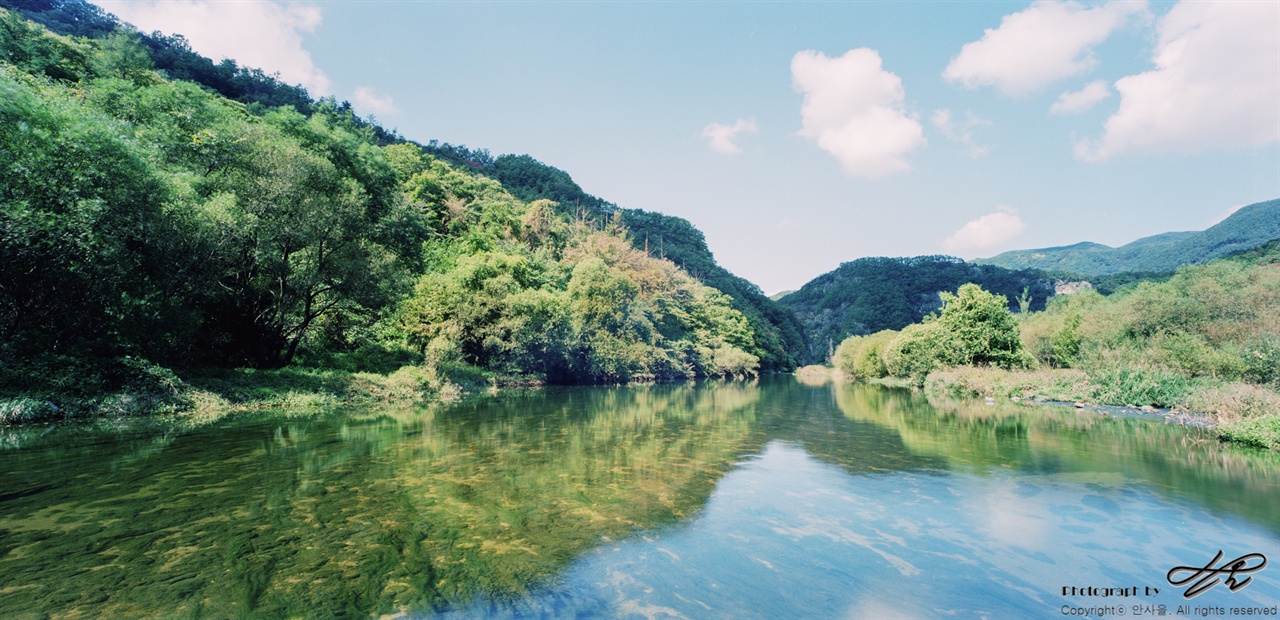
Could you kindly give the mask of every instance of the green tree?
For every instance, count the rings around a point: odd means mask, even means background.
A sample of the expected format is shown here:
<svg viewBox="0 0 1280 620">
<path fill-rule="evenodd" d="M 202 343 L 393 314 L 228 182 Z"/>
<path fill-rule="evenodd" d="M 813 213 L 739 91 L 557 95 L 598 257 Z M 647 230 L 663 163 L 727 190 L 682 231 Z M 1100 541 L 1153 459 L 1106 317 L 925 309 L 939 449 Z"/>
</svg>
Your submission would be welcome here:
<svg viewBox="0 0 1280 620">
<path fill-rule="evenodd" d="M 22 72 L 33 74 L 43 74 L 55 80 L 80 81 L 89 71 L 88 67 L 91 54 L 87 45 L 48 32 L 36 25 L 23 19 L 16 13 L 0 8 L 0 59 L 13 65 Z"/>
<path fill-rule="evenodd" d="M 141 84 L 159 82 L 159 78 L 154 71 L 154 65 L 149 54 L 136 33 L 125 29 L 118 29 L 109 36 L 96 42 L 97 49 L 90 60 L 90 66 L 95 74 L 102 77 L 115 77 Z"/>
<path fill-rule="evenodd" d="M 936 320 L 906 326 L 886 347 L 882 356 L 888 375 L 909 380 L 917 384 L 923 384 L 925 377 L 932 371 L 965 363 L 968 356 L 963 341 L 960 336 Z"/>
<path fill-rule="evenodd" d="M 989 293 L 976 284 L 969 283 L 961 286 L 956 294 L 944 293 L 940 295 L 944 305 L 937 323 L 959 341 L 961 348 L 959 364 L 992 365 L 1005 368 L 1026 367 L 1033 362 L 1024 350 L 1016 321 L 1010 313 L 1007 300 L 1004 296 Z"/>
<path fill-rule="evenodd" d="M 1079 313 L 1073 312 L 1066 317 L 1062 329 L 1055 334 L 1051 342 L 1052 358 L 1054 365 L 1065 368 L 1071 367 L 1075 364 L 1080 351 L 1081 343 L 1079 329 L 1083 319 Z"/>
<path fill-rule="evenodd" d="M 0 343 L 52 353 L 81 352 L 120 354 L 161 335 L 178 301 L 164 298 L 161 284 L 172 278 L 175 255 L 166 252 L 167 241 L 177 236 L 165 207 L 170 197 L 168 185 L 152 164 L 153 153 L 123 132 L 119 124 L 56 87 L 38 89 L 0 65 L 0 266 Z"/>
</svg>

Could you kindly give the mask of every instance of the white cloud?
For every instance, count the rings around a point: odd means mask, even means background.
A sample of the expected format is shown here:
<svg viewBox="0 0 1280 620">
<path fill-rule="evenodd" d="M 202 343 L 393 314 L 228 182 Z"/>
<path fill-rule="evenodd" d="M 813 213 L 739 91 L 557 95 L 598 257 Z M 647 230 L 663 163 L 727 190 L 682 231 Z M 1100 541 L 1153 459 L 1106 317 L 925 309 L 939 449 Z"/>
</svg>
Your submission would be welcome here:
<svg viewBox="0 0 1280 620">
<path fill-rule="evenodd" d="M 973 139 L 973 129 L 982 126 L 989 126 L 994 124 L 989 120 L 979 118 L 970 113 L 966 113 L 966 120 L 962 122 L 954 120 L 949 109 L 940 109 L 934 111 L 930 118 L 931 123 L 948 139 L 966 145 L 969 156 L 976 158 L 983 156 L 990 152 L 992 146 L 976 144 Z"/>
<path fill-rule="evenodd" d="M 1023 95 L 1040 89 L 1063 78 L 1086 73 L 1097 64 L 1091 50 L 1132 16 L 1146 13 L 1146 2 L 1119 0 L 1091 8 L 1073 1 L 1039 0 L 1025 10 L 1005 16 L 997 29 L 987 29 L 981 39 L 965 45 L 943 72 L 943 78 L 970 87 L 993 86 L 1007 95 Z"/>
<path fill-rule="evenodd" d="M 1005 206 L 1000 206 L 996 212 L 985 215 L 968 222 L 941 243 L 945 251 L 964 256 L 969 256 L 979 252 L 989 251 L 1006 243 L 1020 235 L 1025 229 L 1025 225 L 1017 214 L 1016 210 Z"/>
<path fill-rule="evenodd" d="M 847 172 L 868 178 L 874 178 L 911 168 L 904 156 L 926 144 L 921 124 L 904 111 L 904 90 L 899 76 L 883 69 L 879 52 L 866 48 L 852 49 L 839 58 L 830 58 L 821 52 L 801 51 L 792 58 L 791 67 L 794 88 L 805 96 L 801 110 L 802 128 L 799 135 L 813 139 L 819 147 L 837 158 Z"/>
<path fill-rule="evenodd" d="M 1057 100 L 1050 108 L 1051 114 L 1077 114 L 1085 111 L 1110 96 L 1111 92 L 1105 81 L 1099 80 L 1090 83 L 1079 91 L 1067 92 L 1062 93 Z"/>
<path fill-rule="evenodd" d="M 367 86 L 361 86 L 355 89 L 352 104 L 362 114 L 386 115 L 393 114 L 398 111 L 391 96 L 377 92 L 374 88 Z"/>
<path fill-rule="evenodd" d="M 718 152 L 726 154 L 738 154 L 743 151 L 734 141 L 739 133 L 757 133 L 757 127 L 754 120 L 739 119 L 732 125 L 725 125 L 717 123 L 711 123 L 702 130 L 702 137 L 707 138 L 712 149 Z"/>
<path fill-rule="evenodd" d="M 290 84 L 302 84 L 312 95 L 321 96 L 331 94 L 330 80 L 313 62 L 309 53 L 303 48 L 302 33 L 313 32 L 322 23 L 322 11 L 318 6 L 296 3 L 281 3 L 264 0 L 223 1 L 211 0 L 143 0 L 137 1 L 95 0 L 97 4 L 145 32 L 158 30 L 170 34 L 181 34 L 188 40 L 193 50 L 216 61 L 230 57 L 242 66 L 261 69 L 268 73 L 279 73 L 281 79 Z"/>
<path fill-rule="evenodd" d="M 1076 143 L 1075 156 L 1086 161 L 1105 160 L 1119 153 L 1169 151 L 1186 153 L 1204 150 L 1260 146 L 1280 141 L 1280 42 L 1276 32 L 1280 19 L 1280 2 L 1191 2 L 1183 0 L 1159 20 L 1153 70 L 1119 79 L 1114 86 L 1122 97 L 1117 111 L 1105 124 L 1104 134 L 1099 140 Z"/>
</svg>

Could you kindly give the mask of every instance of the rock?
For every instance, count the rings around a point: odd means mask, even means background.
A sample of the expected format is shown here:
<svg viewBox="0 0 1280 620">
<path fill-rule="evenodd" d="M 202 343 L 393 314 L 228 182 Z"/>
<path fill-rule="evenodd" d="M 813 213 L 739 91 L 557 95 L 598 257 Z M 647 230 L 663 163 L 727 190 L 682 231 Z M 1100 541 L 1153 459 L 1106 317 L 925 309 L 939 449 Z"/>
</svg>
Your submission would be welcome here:
<svg viewBox="0 0 1280 620">
<path fill-rule="evenodd" d="M 1139 408 L 1139 409 L 1145 412 L 1155 412 L 1156 408 L 1150 405 L 1144 405 Z"/>
<path fill-rule="evenodd" d="M 986 397 L 984 400 L 986 404 L 990 405 L 994 405 L 996 402 L 995 398 L 990 397 Z"/>
<path fill-rule="evenodd" d="M 1020 397 L 1014 396 L 1010 399 L 1014 402 L 1020 402 L 1022 399 Z"/>
<path fill-rule="evenodd" d="M 1075 408 L 1083 408 L 1086 406 L 1085 403 L 1081 402 L 1075 402 L 1074 404 Z"/>
</svg>

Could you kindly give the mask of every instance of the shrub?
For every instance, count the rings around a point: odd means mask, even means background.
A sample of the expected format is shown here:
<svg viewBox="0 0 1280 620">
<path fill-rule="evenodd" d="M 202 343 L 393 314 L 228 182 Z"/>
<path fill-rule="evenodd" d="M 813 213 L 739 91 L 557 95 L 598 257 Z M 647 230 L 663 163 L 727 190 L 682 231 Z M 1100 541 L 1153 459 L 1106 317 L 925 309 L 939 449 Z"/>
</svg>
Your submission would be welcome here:
<svg viewBox="0 0 1280 620">
<path fill-rule="evenodd" d="M 1280 415 L 1280 395 L 1267 389 L 1250 385 L 1236 383 L 1193 390 L 1186 400 L 1185 407 L 1193 412 L 1211 414 L 1216 422 L 1225 423 L 1271 415 Z"/>
<path fill-rule="evenodd" d="M 1062 327 L 1053 338 L 1051 342 L 1051 363 L 1055 366 L 1065 368 L 1073 367 L 1080 352 L 1081 343 L 1079 329 L 1082 319 L 1081 315 L 1077 313 L 1071 313 L 1066 318 Z"/>
<path fill-rule="evenodd" d="M 976 365 L 992 365 L 1004 368 L 1026 368 L 1034 363 L 1023 347 L 1016 321 L 1009 311 L 1007 298 L 990 293 L 975 284 L 964 284 L 955 295 L 945 292 L 941 294 L 944 305 L 941 315 L 936 322 L 959 342 L 958 363 Z"/>
<path fill-rule="evenodd" d="M 1153 348 L 1151 357 L 1155 361 L 1179 370 L 1188 377 L 1209 376 L 1222 379 L 1237 380 L 1243 376 L 1246 364 L 1239 354 L 1211 345 L 1204 336 L 1194 333 L 1178 332 L 1161 334 L 1151 339 L 1150 344 Z"/>
<path fill-rule="evenodd" d="M 884 352 L 889 343 L 899 334 L 895 330 L 883 330 L 865 338 L 855 354 L 854 363 L 854 369 L 857 375 L 867 378 L 881 378 L 888 375 L 887 369 L 883 359 Z"/>
<path fill-rule="evenodd" d="M 1224 438 L 1244 444 L 1266 449 L 1280 449 L 1280 415 L 1272 415 L 1267 417 L 1251 419 L 1222 425 L 1219 429 L 1219 434 Z"/>
<path fill-rule="evenodd" d="M 61 413 L 52 403 L 23 397 L 8 399 L 0 399 L 0 425 L 17 424 L 52 419 L 60 417 Z"/>
<path fill-rule="evenodd" d="M 957 335 L 936 321 L 906 326 L 885 348 L 883 359 L 888 375 L 909 380 L 918 385 L 923 384 L 925 377 L 931 372 L 937 369 L 960 364 L 964 359 L 964 343 Z"/>
<path fill-rule="evenodd" d="M 855 357 L 861 342 L 866 337 L 854 335 L 847 338 L 840 343 L 836 348 L 831 360 L 832 366 L 836 369 L 850 376 L 856 376 L 855 369 Z"/>
<path fill-rule="evenodd" d="M 1136 366 L 1107 366 L 1088 373 L 1095 386 L 1092 400 L 1101 404 L 1120 405 L 1150 405 L 1158 407 L 1171 407 L 1184 401 L 1191 389 L 1191 385 L 1187 378 L 1174 372 L 1161 368 L 1147 368 Z"/>
<path fill-rule="evenodd" d="M 836 351 L 833 361 L 835 367 L 846 374 L 858 379 L 872 379 L 886 377 L 888 373 L 883 357 L 886 348 L 899 333 L 893 330 L 884 330 L 868 336 L 853 336 L 843 341 Z"/>
<path fill-rule="evenodd" d="M 1243 366 L 1242 378 L 1250 382 L 1280 388 L 1280 337 L 1273 335 L 1265 335 L 1248 340 L 1237 347 L 1237 353 Z"/>
</svg>

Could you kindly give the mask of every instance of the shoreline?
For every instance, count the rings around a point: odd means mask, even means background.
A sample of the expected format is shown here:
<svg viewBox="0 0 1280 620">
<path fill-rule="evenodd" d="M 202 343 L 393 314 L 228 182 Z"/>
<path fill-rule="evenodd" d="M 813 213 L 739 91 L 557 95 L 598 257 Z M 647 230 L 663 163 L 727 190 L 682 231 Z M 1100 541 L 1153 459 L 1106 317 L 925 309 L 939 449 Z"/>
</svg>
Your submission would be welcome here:
<svg viewBox="0 0 1280 620">
<path fill-rule="evenodd" d="M 1081 395 L 1095 386 L 1080 371 L 1023 371 L 1019 373 L 1002 369 L 963 367 L 932 371 L 926 378 L 923 385 L 889 377 L 868 380 L 857 378 L 831 367 L 811 365 L 796 370 L 797 380 L 808 385 L 817 385 L 831 381 L 846 383 L 859 381 L 923 391 L 931 397 L 981 399 L 993 405 L 1002 400 L 1023 404 L 1041 404 L 1089 410 L 1108 417 L 1124 417 L 1159 418 L 1166 423 L 1210 429 L 1222 440 L 1266 450 L 1280 451 L 1280 411 L 1267 410 L 1260 414 L 1245 415 L 1229 411 L 1225 404 L 1218 412 L 1193 410 L 1180 403 L 1170 407 L 1144 405 L 1099 403 Z M 1227 391 L 1232 384 L 1204 388 L 1212 395 L 1214 390 Z"/>
</svg>

